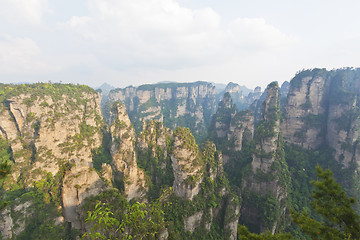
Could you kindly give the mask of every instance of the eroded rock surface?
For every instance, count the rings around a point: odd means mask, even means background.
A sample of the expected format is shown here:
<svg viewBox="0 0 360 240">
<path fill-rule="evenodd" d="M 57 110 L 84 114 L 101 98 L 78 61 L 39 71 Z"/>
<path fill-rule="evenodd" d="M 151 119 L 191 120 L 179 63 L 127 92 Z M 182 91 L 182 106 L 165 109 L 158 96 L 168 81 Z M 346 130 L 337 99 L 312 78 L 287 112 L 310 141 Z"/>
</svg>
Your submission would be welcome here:
<svg viewBox="0 0 360 240">
<path fill-rule="evenodd" d="M 124 181 L 124 190 L 128 200 L 135 198 L 139 199 L 144 197 L 148 187 L 145 180 L 145 172 L 137 166 L 136 152 L 134 147 L 135 141 L 135 132 L 133 127 L 127 114 L 125 106 L 119 102 L 115 102 L 113 106 L 113 122 L 111 126 L 112 144 L 111 149 L 111 153 L 113 160 L 114 165 L 117 172 L 121 173 L 122 177 Z"/>
</svg>

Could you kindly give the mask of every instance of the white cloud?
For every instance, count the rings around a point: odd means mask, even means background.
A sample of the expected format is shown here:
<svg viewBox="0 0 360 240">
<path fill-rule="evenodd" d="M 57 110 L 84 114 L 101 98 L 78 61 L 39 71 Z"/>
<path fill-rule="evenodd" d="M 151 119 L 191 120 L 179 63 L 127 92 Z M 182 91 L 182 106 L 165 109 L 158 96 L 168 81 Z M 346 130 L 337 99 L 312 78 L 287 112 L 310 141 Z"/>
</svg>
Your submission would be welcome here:
<svg viewBox="0 0 360 240">
<path fill-rule="evenodd" d="M 52 65 L 51 65 L 45 57 L 43 57 L 39 47 L 34 41 L 29 38 L 17 38 L 6 35 L 2 37 L 0 35 L 0 70 L 1 74 L 41 74 L 56 71 L 60 68 Z"/>
<path fill-rule="evenodd" d="M 119 65 L 123 68 L 130 67 L 140 67 L 168 69 L 190 67 L 212 63 L 221 62 L 238 55 L 249 54 L 259 51 L 271 51 L 271 55 L 275 49 L 293 44 L 296 39 L 283 33 L 278 29 L 266 23 L 264 19 L 236 19 L 228 26 L 221 26 L 221 17 L 213 10 L 209 8 L 194 10 L 182 7 L 174 0 L 88 0 L 88 4 L 91 14 L 90 16 L 73 16 L 69 21 L 59 24 L 62 29 L 72 29 L 73 33 L 79 34 L 93 50 L 98 59 L 105 64 Z"/>
<path fill-rule="evenodd" d="M 285 34 L 278 29 L 271 25 L 267 23 L 264 19 L 260 18 L 238 18 L 229 24 L 227 30 L 229 41 L 231 41 L 231 46 L 241 49 L 241 51 L 253 52 L 256 51 L 262 51 L 277 50 L 281 49 L 286 48 L 298 42 L 297 37 Z"/>
<path fill-rule="evenodd" d="M 12 23 L 18 24 L 22 24 L 39 25 L 42 20 L 43 14 L 50 11 L 48 7 L 48 0 L 0 0 L 0 16 L 6 20 Z"/>
<path fill-rule="evenodd" d="M 86 17 L 73 16 L 70 20 L 65 23 L 60 23 L 59 26 L 62 27 L 68 27 L 72 29 L 82 28 L 83 27 L 90 23 L 93 20 L 89 17 L 85 16 Z"/>
</svg>

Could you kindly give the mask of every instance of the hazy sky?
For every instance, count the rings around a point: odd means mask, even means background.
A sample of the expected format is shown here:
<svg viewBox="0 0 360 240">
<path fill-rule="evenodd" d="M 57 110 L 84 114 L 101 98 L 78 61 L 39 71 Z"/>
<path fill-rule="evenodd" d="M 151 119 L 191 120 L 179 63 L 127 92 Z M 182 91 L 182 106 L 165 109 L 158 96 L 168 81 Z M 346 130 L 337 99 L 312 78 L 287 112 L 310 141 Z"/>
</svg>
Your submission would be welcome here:
<svg viewBox="0 0 360 240">
<path fill-rule="evenodd" d="M 344 67 L 360 67 L 360 1 L 308 0 L 297 1 L 291 0 L 254 0 L 250 1 L 234 0 L 32 0 L 0 0 L 0 82 L 67 82 L 87 84 L 94 87 L 106 82 L 116 87 L 120 87 L 165 81 L 189 82 L 198 80 L 224 83 L 231 81 L 253 88 L 258 85 L 264 87 L 272 81 L 282 82 L 291 79 L 297 71 L 306 68 L 324 67 L 330 69 Z"/>
</svg>

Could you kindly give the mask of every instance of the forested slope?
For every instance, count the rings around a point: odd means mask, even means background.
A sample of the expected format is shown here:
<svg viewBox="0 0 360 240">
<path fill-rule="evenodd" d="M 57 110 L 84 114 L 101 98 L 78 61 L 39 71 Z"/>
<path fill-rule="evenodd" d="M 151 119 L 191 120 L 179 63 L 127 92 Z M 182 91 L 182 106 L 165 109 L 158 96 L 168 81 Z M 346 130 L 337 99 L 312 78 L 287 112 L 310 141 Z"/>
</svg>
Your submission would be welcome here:
<svg viewBox="0 0 360 240">
<path fill-rule="evenodd" d="M 274 234 L 281 232 L 289 232 L 292 238 L 305 239 L 304 232 L 297 226 L 303 224 L 298 218 L 297 224 L 292 223 L 291 212 L 299 213 L 304 210 L 311 218 L 320 219 L 311 204 L 313 188 L 309 181 L 316 179 L 316 166 L 329 167 L 334 173 L 335 178 L 349 195 L 359 199 L 359 119 L 360 69 L 343 69 L 328 71 L 324 69 L 300 71 L 289 83 L 280 88 L 276 82 L 270 83 L 263 95 L 259 94 L 248 109 L 242 111 L 233 103 L 232 96 L 237 98 L 235 102 L 243 104 L 241 94 L 233 94 L 239 88 L 234 84 L 230 84 L 222 98 L 216 97 L 214 87 L 207 83 L 145 85 L 141 87 L 113 90 L 105 106 L 104 119 L 100 103 L 101 94 L 86 86 L 79 85 L 42 83 L 16 85 L 0 84 L 0 150 L 2 163 L 8 162 L 11 167 L 10 173 L 0 179 L 2 200 L 9 202 L 0 212 L 0 227 L 2 238 L 31 239 L 73 239 L 86 233 L 88 239 L 98 233 L 108 237 L 121 238 L 129 234 L 134 237 L 144 236 L 161 239 L 237 239 L 238 223 L 245 225 L 252 232 Z M 107 216 L 110 225 L 101 228 L 99 218 Z M 249 234 L 242 225 L 239 229 L 240 234 Z M 349 200 L 350 209 L 354 200 Z"/>
</svg>

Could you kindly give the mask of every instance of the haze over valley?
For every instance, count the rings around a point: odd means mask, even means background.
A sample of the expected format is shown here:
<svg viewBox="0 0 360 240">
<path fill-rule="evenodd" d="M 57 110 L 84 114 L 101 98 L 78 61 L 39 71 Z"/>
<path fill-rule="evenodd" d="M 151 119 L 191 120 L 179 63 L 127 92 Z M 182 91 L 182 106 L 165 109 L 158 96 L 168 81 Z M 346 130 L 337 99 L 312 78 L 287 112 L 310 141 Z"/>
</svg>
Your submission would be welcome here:
<svg viewBox="0 0 360 240">
<path fill-rule="evenodd" d="M 360 145 L 360 51 L 359 44 L 360 2 L 351 0 L 290 2 L 282 0 L 271 1 L 165 0 L 93 0 L 67 1 L 43 0 L 0 0 L 0 239 L 249 239 L 360 239 Z"/>
</svg>

